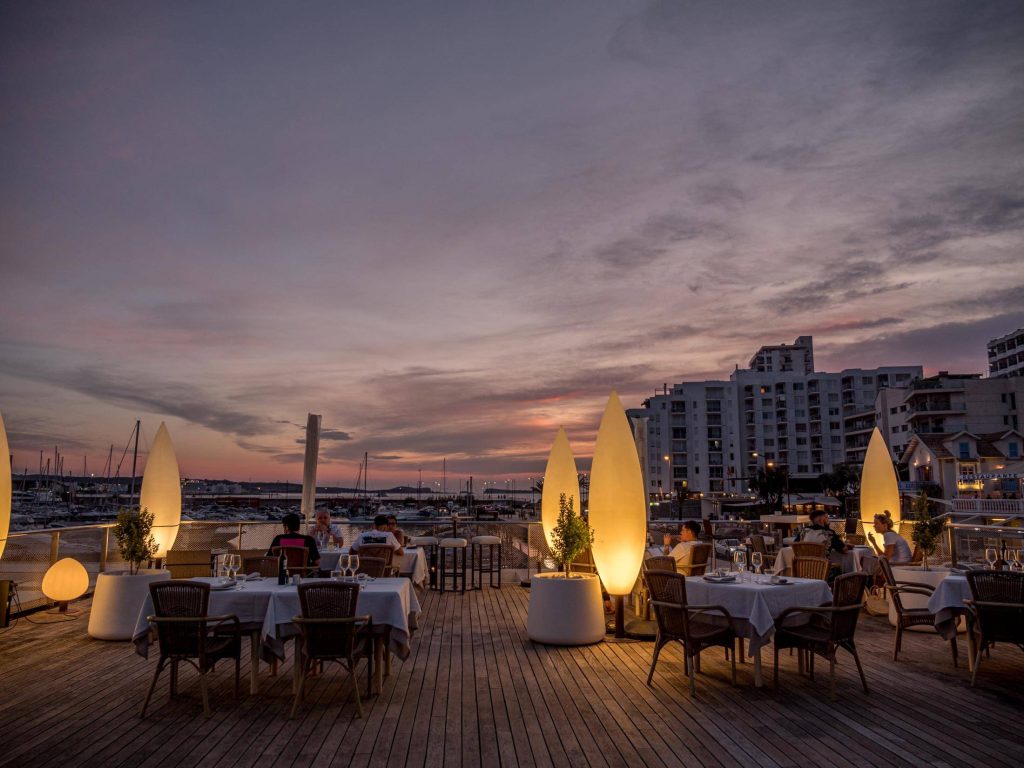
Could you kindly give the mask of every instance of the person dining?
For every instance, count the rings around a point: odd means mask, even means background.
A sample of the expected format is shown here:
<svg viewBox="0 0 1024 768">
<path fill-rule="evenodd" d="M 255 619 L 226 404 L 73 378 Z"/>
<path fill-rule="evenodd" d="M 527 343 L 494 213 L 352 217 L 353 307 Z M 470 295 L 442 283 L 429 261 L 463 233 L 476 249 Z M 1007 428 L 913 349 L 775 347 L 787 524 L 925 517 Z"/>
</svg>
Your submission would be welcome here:
<svg viewBox="0 0 1024 768">
<path fill-rule="evenodd" d="M 677 570 L 682 566 L 691 566 L 693 549 L 699 543 L 700 525 L 694 521 L 687 521 L 681 526 L 679 540 L 674 546 L 670 546 L 675 537 L 666 533 L 663 540 L 665 554 L 672 557 L 676 560 Z"/>
<path fill-rule="evenodd" d="M 357 553 L 362 546 L 388 546 L 393 550 L 395 555 L 405 554 L 403 546 L 388 528 L 387 515 L 379 514 L 374 519 L 374 528 L 360 533 L 353 542 L 350 549 L 351 553 Z"/>
<path fill-rule="evenodd" d="M 407 537 L 402 530 L 398 528 L 397 517 L 393 514 L 387 514 L 387 530 L 393 534 L 400 545 L 404 547 Z"/>
<path fill-rule="evenodd" d="M 343 535 L 339 525 L 331 522 L 329 510 L 322 508 L 317 510 L 314 524 L 310 531 L 310 535 L 317 539 L 322 539 L 338 547 L 343 545 Z"/>
<path fill-rule="evenodd" d="M 811 525 L 804 529 L 796 539 L 800 541 L 824 544 L 826 548 L 826 557 L 830 557 L 833 553 L 842 554 L 847 553 L 848 548 L 841 538 L 828 524 L 828 512 L 822 509 L 816 509 L 810 513 Z"/>
<path fill-rule="evenodd" d="M 284 531 L 274 537 L 267 551 L 266 555 L 270 557 L 276 556 L 274 549 L 278 547 L 291 547 L 300 548 L 305 547 L 307 551 L 306 567 L 319 567 L 320 556 L 315 539 L 311 536 L 299 533 L 301 522 L 301 517 L 293 512 L 285 515 L 282 521 Z"/>
<path fill-rule="evenodd" d="M 906 564 L 912 562 L 912 553 L 908 542 L 900 535 L 893 530 L 893 522 L 888 509 L 874 516 L 873 523 L 875 534 L 868 534 L 869 541 L 878 555 L 883 556 L 892 564 Z M 876 539 L 881 537 L 882 547 L 879 546 Z"/>
</svg>

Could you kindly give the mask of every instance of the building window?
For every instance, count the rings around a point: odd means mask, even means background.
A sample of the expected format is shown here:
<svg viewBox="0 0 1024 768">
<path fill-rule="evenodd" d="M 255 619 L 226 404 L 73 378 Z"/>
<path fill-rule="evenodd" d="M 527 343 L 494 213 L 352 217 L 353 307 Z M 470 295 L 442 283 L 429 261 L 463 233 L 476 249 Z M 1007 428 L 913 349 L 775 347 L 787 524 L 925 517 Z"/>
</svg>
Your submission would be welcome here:
<svg viewBox="0 0 1024 768">
<path fill-rule="evenodd" d="M 1020 448 L 1018 442 L 1010 442 L 1008 445 L 1008 457 L 1016 459 L 1020 457 Z"/>
<path fill-rule="evenodd" d="M 966 442 L 961 442 L 958 444 L 959 452 L 959 459 L 970 459 L 970 443 Z"/>
</svg>

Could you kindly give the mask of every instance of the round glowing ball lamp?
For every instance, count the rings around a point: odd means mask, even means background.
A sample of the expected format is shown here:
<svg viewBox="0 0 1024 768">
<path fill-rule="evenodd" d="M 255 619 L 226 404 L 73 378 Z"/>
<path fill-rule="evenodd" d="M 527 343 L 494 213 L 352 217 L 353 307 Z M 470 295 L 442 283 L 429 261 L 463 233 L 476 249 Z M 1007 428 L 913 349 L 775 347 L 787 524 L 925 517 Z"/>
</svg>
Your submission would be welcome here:
<svg viewBox="0 0 1024 768">
<path fill-rule="evenodd" d="M 565 429 L 560 427 L 555 439 L 549 456 L 544 475 L 541 504 L 541 520 L 545 538 L 549 548 L 552 548 L 553 533 L 558 521 L 560 495 L 564 494 L 567 500 L 573 497 L 575 510 L 581 510 L 579 480 L 576 465 Z"/>
<path fill-rule="evenodd" d="M 874 515 L 888 511 L 894 522 L 894 527 L 898 530 L 901 511 L 897 475 L 885 440 L 879 429 L 875 427 L 870 438 L 861 474 L 860 503 L 861 519 L 865 534 L 872 532 Z"/>
<path fill-rule="evenodd" d="M 167 552 L 173 545 L 179 528 L 181 515 L 181 493 L 180 476 L 175 453 L 165 423 L 161 422 L 147 460 L 140 493 L 140 508 L 145 509 L 154 515 L 152 534 L 157 544 L 156 558 L 166 557 Z"/>
<path fill-rule="evenodd" d="M 631 592 L 636 581 L 644 556 L 646 537 L 646 506 L 645 491 L 639 457 L 628 419 L 617 394 L 614 390 L 610 396 L 600 424 L 594 452 L 590 482 L 588 523 L 594 531 L 593 553 L 596 569 L 608 593 L 616 598 L 616 616 L 615 637 L 625 636 L 623 616 L 623 597 Z"/>
<path fill-rule="evenodd" d="M 49 568 L 42 579 L 41 588 L 42 593 L 49 599 L 55 602 L 60 613 L 68 613 L 68 602 L 82 596 L 87 590 L 89 586 L 89 577 L 87 571 L 81 563 L 73 558 L 68 557 L 57 561 Z"/>
</svg>

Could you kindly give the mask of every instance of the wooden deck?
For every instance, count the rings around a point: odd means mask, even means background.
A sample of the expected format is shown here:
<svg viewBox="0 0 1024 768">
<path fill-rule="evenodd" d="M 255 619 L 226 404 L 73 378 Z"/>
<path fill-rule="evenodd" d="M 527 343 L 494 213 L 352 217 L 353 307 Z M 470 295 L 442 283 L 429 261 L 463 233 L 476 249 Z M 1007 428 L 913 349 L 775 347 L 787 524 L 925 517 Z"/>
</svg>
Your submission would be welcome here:
<svg viewBox="0 0 1024 768">
<path fill-rule="evenodd" d="M 784 656 L 779 692 L 753 688 L 750 662 L 741 668 L 738 687 L 732 688 L 721 652 L 706 651 L 696 697 L 689 697 L 677 649 L 665 650 L 652 688 L 644 684 L 652 646 L 648 641 L 608 642 L 567 650 L 534 645 L 524 636 L 529 591 L 508 586 L 459 596 L 428 593 L 410 659 L 395 664 L 381 695 L 368 704 L 365 719 L 356 719 L 348 680 L 336 666 L 314 684 L 300 714 L 291 721 L 290 661 L 275 679 L 263 668 L 259 695 L 232 699 L 229 667 L 218 668 L 212 690 L 213 717 L 203 718 L 194 671 L 183 672 L 180 698 L 168 701 L 166 672 L 145 721 L 136 716 L 156 662 L 138 657 L 129 644 L 94 641 L 85 634 L 86 617 L 68 623 L 40 625 L 23 619 L 0 635 L 0 765 L 62 766 L 203 766 L 340 765 L 379 766 L 627 766 L 730 765 L 759 766 L 1020 765 L 1024 758 L 1021 729 L 1024 712 L 1024 655 L 1016 648 L 1000 648 L 982 665 L 978 689 L 969 689 L 967 669 L 953 670 L 947 645 L 931 634 L 907 633 L 900 664 L 890 662 L 893 631 L 883 619 L 864 616 L 858 638 L 872 694 L 862 694 L 852 663 L 841 662 L 838 701 L 828 700 L 827 664 L 814 682 L 797 675 L 795 657 Z"/>
</svg>

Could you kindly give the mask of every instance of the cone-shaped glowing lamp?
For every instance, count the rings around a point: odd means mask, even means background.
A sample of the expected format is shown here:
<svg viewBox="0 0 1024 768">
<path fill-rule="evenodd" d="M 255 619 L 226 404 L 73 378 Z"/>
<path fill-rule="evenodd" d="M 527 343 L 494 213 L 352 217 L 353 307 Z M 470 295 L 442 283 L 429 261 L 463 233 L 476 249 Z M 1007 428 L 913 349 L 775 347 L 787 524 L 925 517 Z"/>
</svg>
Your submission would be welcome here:
<svg viewBox="0 0 1024 768">
<path fill-rule="evenodd" d="M 644 555 L 646 538 L 646 515 L 645 492 L 639 458 L 630 425 L 617 393 L 612 391 L 599 428 L 594 454 L 590 479 L 589 510 L 589 524 L 594 530 L 593 552 L 596 569 L 609 595 L 617 596 L 616 636 L 622 636 L 622 596 L 629 594 L 635 584 Z"/>
<path fill-rule="evenodd" d="M 10 463 L 10 452 L 2 415 L 0 415 L 0 557 L 2 557 L 9 531 L 12 505 L 12 477 Z"/>
<path fill-rule="evenodd" d="M 544 475 L 541 505 L 541 520 L 544 533 L 549 549 L 553 546 L 553 533 L 558 521 L 560 495 L 564 494 L 568 500 L 572 496 L 577 512 L 581 511 L 579 479 L 575 462 L 565 428 L 560 427 L 550 453 Z"/>
<path fill-rule="evenodd" d="M 68 613 L 68 602 L 78 598 L 86 592 L 89 586 L 89 577 L 87 571 L 81 563 L 73 558 L 68 557 L 57 561 L 45 572 L 41 585 L 41 591 L 46 597 L 55 602 L 60 613 Z"/>
<path fill-rule="evenodd" d="M 140 496 L 140 508 L 145 509 L 154 515 L 152 534 L 158 545 L 157 558 L 166 557 L 167 552 L 173 545 L 179 528 L 181 513 L 181 493 L 179 469 L 175 454 L 166 426 L 162 421 L 149 454 L 143 478 Z"/>
<path fill-rule="evenodd" d="M 879 429 L 875 427 L 870 438 L 861 474 L 860 505 L 861 519 L 865 533 L 873 530 L 873 519 L 875 514 L 880 514 L 888 510 L 894 522 L 894 527 L 898 529 L 901 511 L 897 476 L 884 438 Z"/>
</svg>

